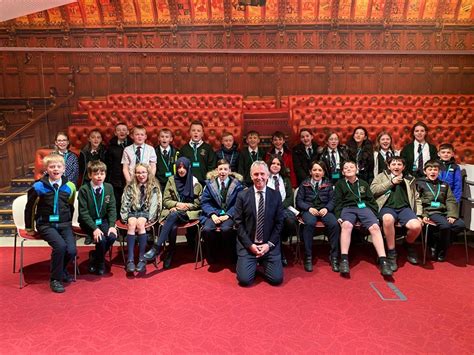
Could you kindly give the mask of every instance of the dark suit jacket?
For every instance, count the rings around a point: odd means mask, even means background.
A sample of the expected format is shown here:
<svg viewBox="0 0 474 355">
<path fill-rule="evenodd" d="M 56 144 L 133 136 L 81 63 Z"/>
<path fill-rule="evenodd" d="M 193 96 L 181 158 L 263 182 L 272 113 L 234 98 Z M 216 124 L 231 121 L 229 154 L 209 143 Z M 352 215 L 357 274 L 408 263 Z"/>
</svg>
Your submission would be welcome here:
<svg viewBox="0 0 474 355">
<path fill-rule="evenodd" d="M 406 145 L 402 150 L 400 154 L 400 156 L 404 158 L 405 160 L 405 165 L 404 174 L 417 175 L 414 177 L 420 177 L 424 175 L 418 176 L 415 171 L 415 174 L 412 170 L 415 158 L 414 153 L 414 141 L 412 141 L 412 142 Z M 428 143 L 430 156 L 430 159 L 436 159 L 437 157 L 437 151 L 436 146 L 432 145 L 433 144 Z M 423 162 L 426 163 L 426 161 Z"/>
<path fill-rule="evenodd" d="M 252 186 L 238 194 L 236 201 L 234 219 L 238 232 L 238 238 L 241 244 L 247 249 L 253 244 L 256 231 L 257 215 L 254 186 Z M 267 187 L 265 195 L 265 218 L 263 242 L 265 243 L 269 241 L 275 245 L 275 249 L 278 248 L 284 218 L 281 195 L 274 190 Z"/>
</svg>

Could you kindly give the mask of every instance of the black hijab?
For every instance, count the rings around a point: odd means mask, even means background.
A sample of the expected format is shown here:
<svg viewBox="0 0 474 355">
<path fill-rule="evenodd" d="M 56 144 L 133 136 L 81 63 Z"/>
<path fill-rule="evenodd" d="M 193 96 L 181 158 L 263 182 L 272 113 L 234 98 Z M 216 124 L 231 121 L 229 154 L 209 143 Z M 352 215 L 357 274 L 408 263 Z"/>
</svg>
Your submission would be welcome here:
<svg viewBox="0 0 474 355">
<path fill-rule="evenodd" d="M 187 202 L 185 203 L 193 202 L 194 198 L 193 176 L 190 170 L 191 168 L 191 164 L 190 160 L 185 157 L 181 157 L 176 160 L 176 165 L 175 182 L 176 186 L 181 202 Z M 178 169 L 181 165 L 185 168 L 187 172 L 184 177 L 180 177 L 178 173 Z"/>
</svg>

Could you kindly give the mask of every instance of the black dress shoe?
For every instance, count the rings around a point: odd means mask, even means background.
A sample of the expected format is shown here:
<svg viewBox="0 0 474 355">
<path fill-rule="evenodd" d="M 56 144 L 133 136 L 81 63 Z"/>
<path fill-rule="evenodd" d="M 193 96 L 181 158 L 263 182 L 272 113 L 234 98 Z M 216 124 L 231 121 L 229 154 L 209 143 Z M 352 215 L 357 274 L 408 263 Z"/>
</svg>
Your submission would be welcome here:
<svg viewBox="0 0 474 355">
<path fill-rule="evenodd" d="M 417 265 L 419 262 L 418 258 L 418 254 L 414 245 L 412 244 L 408 244 L 407 242 L 406 246 L 407 252 L 407 260 L 410 264 Z"/>
<path fill-rule="evenodd" d="M 96 264 L 95 250 L 90 250 L 89 253 L 88 270 L 88 272 L 93 274 L 96 273 L 97 269 Z"/>
<path fill-rule="evenodd" d="M 283 255 L 282 254 L 281 262 L 283 267 L 287 267 L 288 266 L 288 262 L 285 256 Z"/>
<path fill-rule="evenodd" d="M 142 273 L 146 272 L 146 261 L 144 260 L 140 260 L 137 265 L 136 269 L 135 269 L 137 273 Z"/>
<path fill-rule="evenodd" d="M 330 264 L 333 272 L 340 272 L 339 261 L 337 257 L 330 257 Z"/>
<path fill-rule="evenodd" d="M 163 262 L 163 268 L 166 269 L 170 269 L 171 267 L 172 260 L 174 253 L 174 251 L 169 251 L 166 255 L 166 256 Z"/>
<path fill-rule="evenodd" d="M 391 263 L 387 260 L 387 258 L 382 257 L 380 258 L 379 259 L 379 265 L 380 271 L 383 276 L 392 276 L 393 274 L 393 272 L 391 267 Z"/>
<path fill-rule="evenodd" d="M 445 262 L 446 260 L 446 251 L 444 250 L 440 250 L 437 255 L 437 259 L 435 259 L 439 262 Z"/>
<path fill-rule="evenodd" d="M 304 265 L 304 267 L 305 271 L 310 272 L 314 271 L 313 270 L 312 257 L 310 256 L 305 256 Z"/>
<path fill-rule="evenodd" d="M 158 255 L 159 253 L 159 249 L 157 245 L 153 245 L 151 249 L 147 252 L 144 255 L 145 262 L 146 261 L 151 261 L 155 259 Z"/>
<path fill-rule="evenodd" d="M 89 245 L 93 243 L 93 237 L 90 235 L 86 235 L 85 238 L 84 244 L 87 245 Z"/>
<path fill-rule="evenodd" d="M 65 270 L 63 271 L 62 282 L 69 283 L 73 282 L 74 281 L 74 277 L 70 274 L 69 274 L 67 270 Z"/>
<path fill-rule="evenodd" d="M 395 250 L 389 250 L 387 253 L 387 261 L 389 265 L 392 272 L 396 272 L 398 270 L 397 257 L 398 256 Z"/>
<path fill-rule="evenodd" d="M 100 262 L 102 263 L 98 263 L 96 272 L 98 276 L 99 274 L 100 276 L 105 274 L 105 262 Z"/>
<path fill-rule="evenodd" d="M 131 260 L 127 262 L 127 266 L 126 269 L 128 273 L 132 273 L 135 272 L 136 266 L 135 268 L 135 263 Z"/>
<path fill-rule="evenodd" d="M 50 283 L 50 287 L 53 292 L 57 293 L 61 293 L 65 292 L 65 289 L 61 282 L 58 280 L 51 280 Z"/>
<path fill-rule="evenodd" d="M 339 264 L 339 270 L 341 274 L 349 274 L 350 272 L 349 262 L 348 259 L 341 259 L 340 263 Z"/>
<path fill-rule="evenodd" d="M 435 247 L 430 247 L 430 255 L 432 260 L 437 260 L 438 253 Z"/>
</svg>

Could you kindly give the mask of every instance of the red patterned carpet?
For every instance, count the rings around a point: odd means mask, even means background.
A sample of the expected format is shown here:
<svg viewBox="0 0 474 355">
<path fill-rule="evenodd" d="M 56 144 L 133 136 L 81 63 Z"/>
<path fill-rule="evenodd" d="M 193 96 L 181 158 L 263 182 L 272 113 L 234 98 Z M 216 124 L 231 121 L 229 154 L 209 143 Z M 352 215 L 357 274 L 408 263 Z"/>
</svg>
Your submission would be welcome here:
<svg viewBox="0 0 474 355">
<path fill-rule="evenodd" d="M 372 262 L 373 254 L 370 246 L 359 246 L 352 250 L 361 257 L 351 261 L 351 279 L 344 279 L 331 271 L 325 260 L 326 248 L 320 247 L 314 273 L 305 273 L 300 264 L 286 268 L 284 285 L 274 288 L 260 280 L 252 287 L 246 289 L 237 286 L 234 271 L 226 267 L 210 270 L 207 266 L 195 271 L 191 253 L 182 245 L 178 251 L 173 269 L 162 272 L 161 263 L 157 272 L 151 264 L 146 277 L 128 279 L 120 265 L 113 265 L 111 275 L 104 277 L 83 274 L 61 294 L 53 294 L 48 287 L 48 268 L 49 248 L 27 248 L 26 253 L 26 279 L 29 285 L 20 291 L 18 287 L 18 273 L 12 274 L 12 248 L 0 248 L 1 282 L 0 307 L 2 326 L 1 354 L 28 353 L 252 353 L 427 353 L 473 354 L 474 350 L 474 266 L 465 266 L 462 246 L 455 245 L 447 263 L 427 264 L 425 268 L 402 264 L 393 281 L 397 288 L 407 297 L 407 301 L 383 301 L 370 285 L 372 281 L 386 299 L 397 297 L 379 274 Z M 81 247 L 79 251 L 81 269 L 85 271 L 85 260 L 89 247 Z"/>
</svg>

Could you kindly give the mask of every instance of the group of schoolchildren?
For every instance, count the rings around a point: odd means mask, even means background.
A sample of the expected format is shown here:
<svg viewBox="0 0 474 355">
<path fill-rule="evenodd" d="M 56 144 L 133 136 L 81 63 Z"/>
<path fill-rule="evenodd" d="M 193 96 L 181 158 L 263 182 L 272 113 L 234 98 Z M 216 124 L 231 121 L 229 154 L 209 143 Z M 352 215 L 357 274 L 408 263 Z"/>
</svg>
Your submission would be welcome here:
<svg viewBox="0 0 474 355">
<path fill-rule="evenodd" d="M 155 148 L 145 143 L 147 137 L 145 127 L 133 127 L 130 140 L 128 127 L 122 123 L 116 124 L 115 133 L 106 150 L 99 130 L 90 131 L 88 143 L 77 156 L 68 150 L 69 142 L 67 135 L 61 131 L 56 135 L 54 152 L 43 159 L 46 173 L 28 192 L 25 220 L 27 232 L 34 233 L 34 227 L 52 248 L 50 286 L 53 292 L 65 292 L 63 283 L 72 281 L 66 265 L 76 256 L 76 245 L 71 224 L 77 183 L 82 182 L 78 194 L 80 228 L 87 234 L 86 244 L 94 243 L 96 248 L 89 253 L 88 271 L 100 275 L 107 273 L 105 255 L 117 238 L 115 223 L 117 216 L 126 224 L 128 251 L 126 269 L 128 273 L 145 273 L 147 261 L 153 261 L 162 253 L 165 242 L 169 244 L 164 260 L 164 268 L 170 268 L 175 249 L 178 226 L 200 219 L 208 263 L 215 263 L 217 258 L 227 253 L 235 261 L 235 244 L 234 207 L 239 192 L 252 185 L 251 168 L 253 162 L 265 160 L 269 169 L 268 187 L 280 192 L 284 213 L 284 226 L 281 236 L 282 241 L 297 233 L 297 223 L 302 223 L 301 237 L 304 245 L 304 270 L 313 271 L 313 236 L 317 227 L 324 227 L 330 244 L 329 262 L 333 271 L 346 275 L 350 272 L 348 256 L 353 227 L 360 225 L 370 233 L 382 275 L 389 276 L 398 269 L 395 245 L 395 227 L 400 224 L 406 231 L 407 260 L 414 265 L 419 262 L 414 242 L 421 232 L 423 223 L 433 223 L 439 227 L 429 240 L 432 260 L 444 262 L 452 235 L 463 230 L 464 224 L 458 214 L 462 183 L 460 167 L 454 161 L 454 146 L 442 143 L 438 149 L 426 141 L 428 129 L 423 122 L 416 123 L 412 130 L 413 140 L 400 152 L 393 149 L 391 135 L 381 131 L 373 147 L 365 127 L 356 127 L 347 145 L 341 145 L 338 133 L 331 132 L 326 139 L 326 146 L 318 147 L 309 128 L 300 130 L 300 143 L 291 150 L 286 145 L 284 132 L 274 132 L 271 149 L 265 152 L 260 145 L 260 134 L 255 131 L 248 132 L 246 138 L 247 147 L 240 151 L 231 133 L 223 133 L 221 149 L 216 152 L 203 140 L 204 126 L 199 120 L 190 124 L 190 141 L 178 150 L 172 145 L 173 135 L 170 129 L 162 129 L 159 134 L 159 145 Z M 148 242 L 147 227 L 157 221 L 161 223 L 160 232 L 150 249 L 146 251 Z M 282 265 L 288 264 L 280 242 Z M 187 236 L 190 245 L 194 240 L 192 228 Z M 136 242 L 138 246 L 138 258 L 134 256 Z"/>
</svg>

